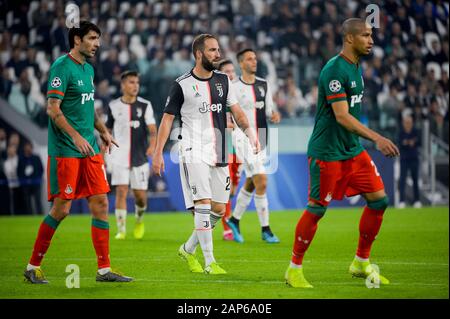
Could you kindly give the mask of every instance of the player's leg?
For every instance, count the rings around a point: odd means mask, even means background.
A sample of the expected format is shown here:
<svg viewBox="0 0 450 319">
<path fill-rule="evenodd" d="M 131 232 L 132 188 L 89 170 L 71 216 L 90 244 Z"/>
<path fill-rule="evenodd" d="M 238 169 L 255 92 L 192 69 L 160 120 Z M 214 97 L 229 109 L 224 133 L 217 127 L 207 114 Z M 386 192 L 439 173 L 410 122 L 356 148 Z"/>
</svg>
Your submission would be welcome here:
<svg viewBox="0 0 450 319">
<path fill-rule="evenodd" d="M 340 162 L 323 162 L 310 157 L 309 162 L 309 198 L 307 206 L 298 222 L 296 226 L 291 260 L 285 275 L 286 283 L 295 288 L 311 288 L 312 286 L 305 278 L 303 274 L 303 258 L 311 243 L 317 230 L 319 221 L 324 215 L 330 202 L 340 176 Z"/>
<path fill-rule="evenodd" d="M 262 239 L 268 243 L 278 243 L 280 242 L 278 238 L 272 231 L 269 225 L 269 209 L 266 191 L 267 187 L 267 175 L 264 173 L 252 175 L 253 180 L 255 187 L 255 193 L 254 200 L 257 213 L 261 227 L 262 233 Z M 260 168 L 263 170 L 263 167 Z"/>
<path fill-rule="evenodd" d="M 149 167 L 148 163 L 146 163 L 138 167 L 133 167 L 131 172 L 130 181 L 135 197 L 135 214 L 136 220 L 134 232 L 134 237 L 137 239 L 142 239 L 145 231 L 143 219 L 145 213 L 147 209 L 147 194 L 149 175 Z"/>
<path fill-rule="evenodd" d="M 91 231 L 92 240 L 97 259 L 98 270 L 96 276 L 96 281 L 103 282 L 127 282 L 132 280 L 132 278 L 124 276 L 111 270 L 110 263 L 109 238 L 109 225 L 108 218 L 109 206 L 107 194 L 110 190 L 106 176 L 103 158 L 100 153 L 94 156 L 81 159 L 80 172 L 80 178 L 77 192 L 78 198 L 86 197 L 88 201 L 88 205 L 92 216 Z"/>
<path fill-rule="evenodd" d="M 43 259 L 49 247 L 54 234 L 61 221 L 69 214 L 71 205 L 71 200 L 66 200 L 55 197 L 53 205 L 48 215 L 44 219 L 40 226 L 29 263 L 26 268 L 25 275 L 26 280 L 32 283 L 49 283 L 44 277 L 40 267 Z"/>
<path fill-rule="evenodd" d="M 237 162 L 236 154 L 229 154 L 229 170 L 231 182 L 230 198 L 226 206 L 225 213 L 222 218 L 222 223 L 224 231 L 223 234 L 223 239 L 227 241 L 231 241 L 234 239 L 232 230 L 228 225 L 226 221 L 231 218 L 232 212 L 231 204 L 231 200 L 234 196 L 236 192 L 240 177 L 239 176 L 239 169 L 240 163 Z"/>
<path fill-rule="evenodd" d="M 72 199 L 74 198 L 77 188 L 78 173 L 80 164 L 80 160 L 76 158 L 58 158 L 49 156 L 47 166 L 47 178 L 48 182 L 47 186 L 48 200 L 53 201 L 53 205 L 49 213 L 41 224 L 35 242 L 31 258 L 26 268 L 24 275 L 27 281 L 33 283 L 47 283 L 40 267 L 43 258 L 49 247 L 52 238 L 59 224 L 69 213 Z"/>
<path fill-rule="evenodd" d="M 119 165 L 113 162 L 112 164 L 111 184 L 116 187 L 115 190 L 115 213 L 117 228 L 117 233 L 115 237 L 117 239 L 125 239 L 126 235 L 127 204 L 126 200 L 128 192 L 128 187 L 130 180 L 130 170 L 128 167 Z"/>
<path fill-rule="evenodd" d="M 410 166 L 411 175 L 413 182 L 413 190 L 414 200 L 413 202 L 414 208 L 421 208 L 422 206 L 420 199 L 419 190 L 418 178 L 419 170 L 419 164 L 418 160 L 415 160 L 411 161 Z"/>
<path fill-rule="evenodd" d="M 380 175 L 374 163 L 366 151 L 354 158 L 354 172 L 349 183 L 349 188 L 346 194 L 349 196 L 357 194 L 362 194 L 367 203 L 363 210 L 359 225 L 359 239 L 355 257 L 348 271 L 354 276 L 366 278 L 370 275 L 377 273 L 376 277 L 384 284 L 390 283 L 386 278 L 378 275 L 379 272 L 370 265 L 369 259 L 372 245 L 381 227 L 385 211 L 388 206 L 389 202 L 384 189 L 384 185 Z"/>
<path fill-rule="evenodd" d="M 241 243 L 245 242 L 241 234 L 240 227 L 240 221 L 243 215 L 251 201 L 253 196 L 253 192 L 255 188 L 252 178 L 251 177 L 246 179 L 244 184 L 241 188 L 238 194 L 236 201 L 236 205 L 232 215 L 227 221 L 227 223 L 233 231 L 233 236 L 235 241 Z"/>
<path fill-rule="evenodd" d="M 115 237 L 117 239 L 125 239 L 126 235 L 126 227 L 127 209 L 127 205 L 126 200 L 128 192 L 128 185 L 116 185 L 115 212 L 116 221 L 117 225 L 117 233 Z"/>
<path fill-rule="evenodd" d="M 147 191 L 145 190 L 133 190 L 135 199 L 135 217 L 136 219 L 134 233 L 134 237 L 137 239 L 142 239 L 144 235 L 145 231 L 143 219 L 145 213 L 147 209 Z"/>
<path fill-rule="evenodd" d="M 407 174 L 407 165 L 408 165 L 407 161 L 404 161 L 400 160 L 400 168 L 399 187 L 399 192 L 400 200 L 398 208 L 405 208 L 406 205 L 405 200 L 405 190 Z"/>
</svg>

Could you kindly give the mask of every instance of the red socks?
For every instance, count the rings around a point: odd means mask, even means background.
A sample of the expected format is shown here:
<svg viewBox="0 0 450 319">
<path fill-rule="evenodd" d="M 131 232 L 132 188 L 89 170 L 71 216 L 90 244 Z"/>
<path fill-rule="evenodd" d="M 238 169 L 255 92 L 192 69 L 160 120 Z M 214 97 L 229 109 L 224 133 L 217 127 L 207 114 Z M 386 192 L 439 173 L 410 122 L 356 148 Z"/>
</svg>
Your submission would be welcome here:
<svg viewBox="0 0 450 319">
<path fill-rule="evenodd" d="M 296 227 L 294 245 L 291 262 L 295 264 L 301 265 L 303 260 L 304 255 L 310 244 L 313 238 L 318 226 L 318 222 L 322 216 L 312 213 L 307 210 L 305 210 L 302 216 L 298 222 Z"/>
<path fill-rule="evenodd" d="M 361 258 L 368 259 L 369 257 L 372 244 L 376 237 L 380 229 L 383 219 L 384 209 L 375 209 L 365 206 L 361 219 L 360 218 L 359 231 L 360 233 L 358 246 L 357 250 L 356 255 Z"/>
<path fill-rule="evenodd" d="M 110 267 L 109 244 L 109 224 L 108 222 L 96 219 L 92 219 L 91 233 L 92 235 L 92 241 L 96 252 L 98 265 L 98 269 Z"/>
<path fill-rule="evenodd" d="M 226 205 L 226 210 L 224 216 L 222 218 L 222 222 L 224 231 L 226 231 L 230 230 L 229 226 L 226 224 L 225 220 L 231 217 L 231 199 Z"/>
<path fill-rule="evenodd" d="M 50 215 L 47 215 L 44 220 L 41 224 L 38 233 L 34 246 L 31 258 L 28 264 L 38 267 L 41 265 L 42 260 L 50 245 L 51 240 L 59 224 L 59 222 Z"/>
</svg>

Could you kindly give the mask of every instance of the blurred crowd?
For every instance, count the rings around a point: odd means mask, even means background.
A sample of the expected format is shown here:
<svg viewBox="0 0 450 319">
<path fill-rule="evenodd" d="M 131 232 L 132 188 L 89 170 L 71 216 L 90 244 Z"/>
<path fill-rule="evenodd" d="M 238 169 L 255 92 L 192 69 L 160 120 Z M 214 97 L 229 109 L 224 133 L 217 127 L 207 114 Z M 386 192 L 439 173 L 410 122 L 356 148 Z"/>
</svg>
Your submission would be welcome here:
<svg viewBox="0 0 450 319">
<path fill-rule="evenodd" d="M 433 133 L 448 143 L 448 104 L 449 52 L 448 31 L 449 7 L 446 1 L 403 0 L 371 1 L 263 0 L 162 1 L 152 0 L 110 1 L 71 1 L 79 5 L 80 18 L 94 21 L 102 31 L 101 50 L 92 61 L 96 72 L 96 104 L 100 113 L 110 100 L 119 95 L 120 73 L 128 68 L 138 70 L 141 75 L 141 95 L 152 102 L 159 123 L 171 81 L 194 66 L 190 46 L 194 35 L 205 32 L 212 33 L 219 37 L 223 56 L 236 62 L 235 53 L 245 47 L 254 47 L 258 52 L 258 75 L 268 79 L 273 88 L 275 102 L 284 118 L 313 118 L 317 99 L 317 81 L 322 65 L 341 50 L 340 24 L 348 17 L 365 17 L 371 12 L 365 12 L 368 4 L 377 4 L 380 10 L 379 27 L 373 29 L 375 46 L 372 54 L 362 61 L 365 85 L 362 121 L 394 139 L 404 114 L 413 115 L 414 125 L 420 129 L 424 119 L 429 119 Z M 48 70 L 53 60 L 68 50 L 65 11 L 66 1 L 54 1 L 14 1 L 1 4 L 0 73 L 0 96 L 7 100 L 18 111 L 29 116 L 42 126 L 48 124 L 44 107 Z"/>
<path fill-rule="evenodd" d="M 43 164 L 39 156 L 33 153 L 33 144 L 29 141 L 21 139 L 21 136 L 16 131 L 7 131 L 0 127 L 0 201 L 2 204 L 0 214 L 10 215 L 31 214 L 43 214 L 43 208 L 41 198 L 42 194 L 43 172 L 44 174 Z"/>
</svg>

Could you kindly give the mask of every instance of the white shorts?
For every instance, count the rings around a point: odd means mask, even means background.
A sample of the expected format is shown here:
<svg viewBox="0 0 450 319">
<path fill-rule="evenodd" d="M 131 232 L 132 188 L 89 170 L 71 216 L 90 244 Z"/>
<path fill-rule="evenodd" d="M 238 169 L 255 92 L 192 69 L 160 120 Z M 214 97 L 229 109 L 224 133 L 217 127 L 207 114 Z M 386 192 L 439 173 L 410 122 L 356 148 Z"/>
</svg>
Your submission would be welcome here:
<svg viewBox="0 0 450 319">
<path fill-rule="evenodd" d="M 133 167 L 129 168 L 115 164 L 112 164 L 111 184 L 114 186 L 117 185 L 127 185 L 131 184 L 131 189 L 138 190 L 148 190 L 149 172 L 149 164 L 147 163 L 137 167 Z"/>
<path fill-rule="evenodd" d="M 235 134 L 233 138 L 233 142 L 236 150 L 236 154 L 239 159 L 243 162 L 243 167 L 245 171 L 247 178 L 260 174 L 266 174 L 266 170 L 264 166 L 265 158 L 265 149 L 257 154 L 254 154 L 253 149 L 247 137 L 239 133 Z"/>
<path fill-rule="evenodd" d="M 228 203 L 231 185 L 228 166 L 222 167 L 211 166 L 203 162 L 191 163 L 185 163 L 180 160 L 180 175 L 186 209 L 194 208 L 194 201 L 204 199 L 210 199 L 215 202 L 222 203 Z"/>
</svg>

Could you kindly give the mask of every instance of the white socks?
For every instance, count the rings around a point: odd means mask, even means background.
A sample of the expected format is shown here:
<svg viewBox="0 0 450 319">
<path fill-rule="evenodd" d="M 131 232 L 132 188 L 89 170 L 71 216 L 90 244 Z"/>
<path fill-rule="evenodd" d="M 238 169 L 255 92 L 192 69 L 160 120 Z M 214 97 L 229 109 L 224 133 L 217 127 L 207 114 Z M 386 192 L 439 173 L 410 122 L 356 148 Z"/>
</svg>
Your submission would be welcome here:
<svg viewBox="0 0 450 319">
<path fill-rule="evenodd" d="M 242 187 L 239 192 L 239 193 L 237 197 L 236 205 L 232 215 L 235 218 L 239 220 L 241 219 L 248 206 L 251 201 L 252 197 L 253 194 L 248 192 Z"/>
<path fill-rule="evenodd" d="M 142 207 L 135 205 L 135 214 L 136 220 L 138 223 L 142 222 L 143 217 L 145 212 L 146 212 L 147 207 L 145 206 Z"/>
<path fill-rule="evenodd" d="M 111 271 L 111 268 L 109 267 L 105 268 L 102 268 L 98 269 L 98 273 L 101 275 L 104 275 L 110 271 Z"/>
<path fill-rule="evenodd" d="M 210 216 L 211 212 L 211 204 L 200 204 L 195 206 L 194 221 L 195 230 L 205 259 L 205 267 L 215 261 L 213 254 L 213 249 L 212 232 Z"/>
<path fill-rule="evenodd" d="M 115 209 L 116 222 L 117 224 L 118 232 L 125 233 L 126 233 L 126 224 L 127 210 L 125 209 Z"/>
<path fill-rule="evenodd" d="M 260 223 L 262 227 L 269 226 L 269 215 L 268 202 L 266 194 L 260 195 L 255 194 L 254 201 L 255 201 L 255 205 Z"/>
<path fill-rule="evenodd" d="M 191 254 L 194 254 L 197 246 L 199 244 L 199 240 L 197 236 L 197 232 L 195 229 L 192 234 L 189 239 L 188 239 L 184 245 L 184 247 L 185 251 Z M 210 220 L 211 228 L 214 228 L 216 224 L 221 218 L 221 216 L 211 211 L 210 214 Z"/>
</svg>

